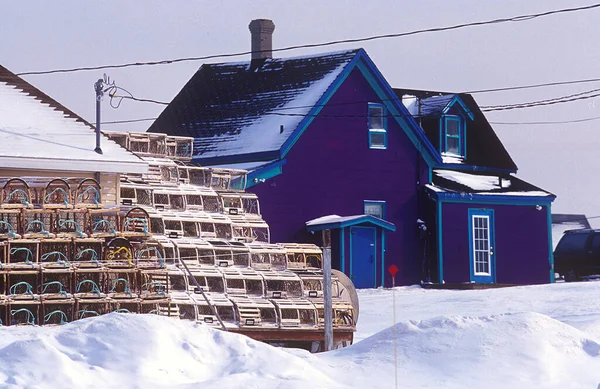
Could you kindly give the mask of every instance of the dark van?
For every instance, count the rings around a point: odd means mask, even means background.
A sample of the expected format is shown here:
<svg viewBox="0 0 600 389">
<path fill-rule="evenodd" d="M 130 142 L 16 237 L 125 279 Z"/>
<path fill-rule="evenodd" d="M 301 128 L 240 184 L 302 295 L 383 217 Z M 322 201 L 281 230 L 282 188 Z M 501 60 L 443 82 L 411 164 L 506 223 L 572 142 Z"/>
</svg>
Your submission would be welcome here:
<svg viewBox="0 0 600 389">
<path fill-rule="evenodd" d="M 593 276 L 600 275 L 600 230 L 585 229 L 579 230 L 570 230 L 565 232 L 554 251 L 554 256 L 555 272 L 560 274 L 567 281 L 574 281 Z"/>
</svg>

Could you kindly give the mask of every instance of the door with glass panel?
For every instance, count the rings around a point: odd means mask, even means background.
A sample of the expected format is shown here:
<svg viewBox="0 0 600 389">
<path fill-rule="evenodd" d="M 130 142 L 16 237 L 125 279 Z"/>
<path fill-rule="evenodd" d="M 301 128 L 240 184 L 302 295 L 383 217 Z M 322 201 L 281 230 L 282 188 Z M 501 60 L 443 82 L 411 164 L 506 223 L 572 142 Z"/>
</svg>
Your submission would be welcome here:
<svg viewBox="0 0 600 389">
<path fill-rule="evenodd" d="M 470 269 L 470 277 L 472 282 L 483 283 L 495 283 L 494 226 L 493 210 L 477 210 L 469 209 Z"/>
</svg>

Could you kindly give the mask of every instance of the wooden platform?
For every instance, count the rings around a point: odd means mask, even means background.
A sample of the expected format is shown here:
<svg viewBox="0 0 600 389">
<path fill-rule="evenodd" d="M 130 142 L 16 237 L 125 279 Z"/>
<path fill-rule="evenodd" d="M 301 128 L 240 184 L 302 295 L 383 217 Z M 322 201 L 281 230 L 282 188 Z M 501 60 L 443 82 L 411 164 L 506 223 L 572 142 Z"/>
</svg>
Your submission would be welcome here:
<svg viewBox="0 0 600 389">
<path fill-rule="evenodd" d="M 425 289 L 435 289 L 458 290 L 471 290 L 488 289 L 509 287 L 520 286 L 516 284 L 497 284 L 475 283 L 446 283 L 444 284 L 421 284 L 421 287 Z"/>
</svg>

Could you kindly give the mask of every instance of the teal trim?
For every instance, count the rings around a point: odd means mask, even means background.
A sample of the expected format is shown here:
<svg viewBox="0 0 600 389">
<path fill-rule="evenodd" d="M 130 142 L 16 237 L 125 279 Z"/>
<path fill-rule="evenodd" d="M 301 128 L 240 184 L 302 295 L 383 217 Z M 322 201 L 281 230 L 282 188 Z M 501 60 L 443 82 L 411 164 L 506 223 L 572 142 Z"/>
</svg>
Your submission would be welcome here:
<svg viewBox="0 0 600 389">
<path fill-rule="evenodd" d="M 469 208 L 468 211 L 468 228 L 469 250 L 470 281 L 480 283 L 496 283 L 496 258 L 495 239 L 494 216 L 494 209 Z M 473 231 L 473 217 L 479 217 L 488 217 L 488 228 L 489 270 L 489 275 L 475 275 L 475 269 L 474 242 Z"/>
<path fill-rule="evenodd" d="M 364 200 L 363 203 L 363 213 L 366 215 L 371 215 L 366 212 L 366 206 L 369 205 L 381 205 L 382 207 L 382 215 L 378 218 L 385 220 L 386 218 L 386 203 L 385 201 L 373 200 Z"/>
<path fill-rule="evenodd" d="M 442 137 L 442 146 L 443 144 L 442 152 L 451 155 L 455 155 L 460 158 L 465 158 L 463 143 L 463 139 L 465 138 L 465 125 L 464 121 L 461 116 L 453 115 L 443 115 L 440 124 L 443 123 L 443 128 L 440 132 Z M 458 153 L 450 153 L 448 150 L 448 138 L 452 138 L 457 139 L 458 145 Z M 447 131 L 448 127 L 448 122 L 452 121 L 457 123 L 457 135 L 449 135 Z"/>
<path fill-rule="evenodd" d="M 472 172 L 490 172 L 498 174 L 503 173 L 509 174 L 512 173 L 517 173 L 517 169 L 504 169 L 494 168 L 482 166 L 463 164 L 457 164 L 447 163 L 449 164 L 444 164 L 442 168 L 445 170 L 452 170 Z"/>
<path fill-rule="evenodd" d="M 473 112 L 469 109 L 460 97 L 459 95 L 455 95 L 452 100 L 448 103 L 442 112 L 444 114 L 446 114 L 452 108 L 454 104 L 458 103 L 471 120 L 474 120 L 474 116 Z"/>
<path fill-rule="evenodd" d="M 385 271 L 385 235 L 386 231 L 385 230 L 381 230 L 381 284 L 380 286 L 384 287 Z"/>
<path fill-rule="evenodd" d="M 549 203 L 546 205 L 547 215 L 548 241 L 549 257 L 550 279 L 550 283 L 554 283 L 555 281 L 554 258 L 553 254 L 552 233 L 552 221 L 551 210 L 551 206 Z"/>
<path fill-rule="evenodd" d="M 387 149 L 388 138 L 387 133 L 388 128 L 387 123 L 387 110 L 384 104 L 378 103 L 368 103 L 367 123 L 369 139 L 368 140 L 370 149 Z M 383 128 L 381 129 L 372 128 L 371 123 L 371 108 L 381 108 L 382 113 L 381 114 Z M 377 134 L 383 135 L 384 140 L 383 142 L 383 146 L 373 146 L 372 141 L 372 135 Z"/>
<path fill-rule="evenodd" d="M 352 281 L 354 280 L 353 269 L 353 258 L 352 239 L 352 230 L 350 227 L 349 232 L 349 242 L 350 246 L 349 264 L 349 275 L 348 275 Z"/>
<path fill-rule="evenodd" d="M 442 202 L 438 200 L 436 204 L 437 208 L 437 238 L 438 242 L 437 246 L 438 252 L 439 280 L 439 284 L 444 284 L 443 277 L 443 256 L 442 233 L 443 228 L 442 217 Z"/>
<path fill-rule="evenodd" d="M 340 269 L 342 273 L 345 273 L 345 236 L 346 228 L 341 228 L 340 231 Z"/>
<path fill-rule="evenodd" d="M 375 217 L 370 215 L 362 215 L 364 216 L 359 216 L 349 219 L 335 222 L 320 224 L 310 225 L 306 227 L 309 232 L 326 230 L 337 229 L 354 226 L 362 224 L 368 224 L 382 228 L 391 231 L 395 231 L 396 229 L 395 225 L 391 223 L 381 219 Z"/>
<path fill-rule="evenodd" d="M 265 181 L 282 173 L 282 166 L 288 161 L 282 160 L 262 167 L 249 173 L 247 179 L 247 183 L 246 188 L 249 188 L 255 185 Z"/>
<path fill-rule="evenodd" d="M 506 205 L 545 205 L 550 203 L 555 200 L 555 196 L 528 196 L 524 195 L 480 194 L 448 192 L 438 192 L 428 189 L 439 201 L 454 203 L 468 203 Z"/>
</svg>

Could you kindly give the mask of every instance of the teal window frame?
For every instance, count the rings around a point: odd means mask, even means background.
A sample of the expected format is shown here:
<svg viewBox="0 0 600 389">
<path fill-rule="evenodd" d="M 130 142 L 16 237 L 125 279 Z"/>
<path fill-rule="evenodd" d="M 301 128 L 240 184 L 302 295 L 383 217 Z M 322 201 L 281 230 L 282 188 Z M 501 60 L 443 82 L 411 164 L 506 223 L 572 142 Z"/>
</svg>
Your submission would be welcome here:
<svg viewBox="0 0 600 389">
<path fill-rule="evenodd" d="M 388 140 L 387 133 L 387 113 L 386 108 L 384 104 L 376 103 L 368 103 L 368 114 L 369 146 L 370 149 L 387 149 Z M 375 128 L 372 126 L 371 113 L 371 108 L 380 108 L 382 117 L 381 116 L 381 121 L 383 128 Z M 383 145 L 377 144 L 373 144 L 372 139 L 372 135 L 383 135 Z"/>
<path fill-rule="evenodd" d="M 466 157 L 465 152 L 465 137 L 466 133 L 465 122 L 464 118 L 458 115 L 443 115 L 441 123 L 442 127 L 442 131 L 440 131 L 442 139 L 441 140 L 441 145 L 443 146 L 441 152 L 446 155 L 451 156 L 459 157 L 464 159 Z M 458 153 L 448 151 L 448 139 L 450 138 L 457 139 L 458 145 Z M 457 122 L 458 131 L 457 135 L 452 135 L 448 134 L 448 122 L 452 122 Z"/>
<path fill-rule="evenodd" d="M 385 221 L 386 213 L 386 203 L 385 201 L 371 200 L 364 200 L 363 203 L 363 214 L 367 215 L 366 210 L 367 205 L 377 205 L 381 206 L 382 214 L 383 215 L 379 218 Z M 377 217 L 376 215 L 368 214 L 369 215 Z"/>
</svg>

